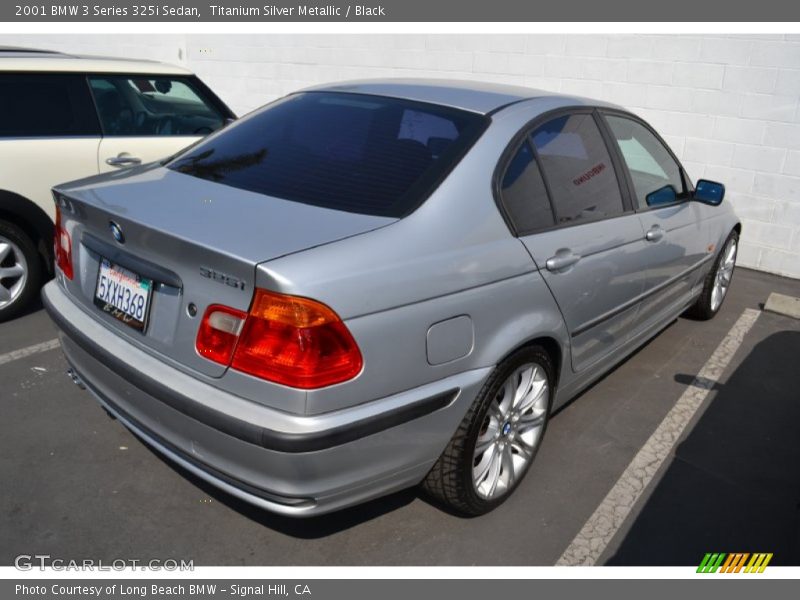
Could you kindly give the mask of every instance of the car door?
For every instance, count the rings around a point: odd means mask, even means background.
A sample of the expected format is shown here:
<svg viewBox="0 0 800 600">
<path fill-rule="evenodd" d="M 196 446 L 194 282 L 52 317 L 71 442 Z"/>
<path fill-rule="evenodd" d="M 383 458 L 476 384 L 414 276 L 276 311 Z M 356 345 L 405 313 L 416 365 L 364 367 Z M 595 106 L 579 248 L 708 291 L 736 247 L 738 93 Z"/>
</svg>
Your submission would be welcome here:
<svg viewBox="0 0 800 600">
<path fill-rule="evenodd" d="M 89 82 L 103 131 L 103 136 L 96 158 L 99 171 L 102 172 L 154 161 L 171 155 L 222 126 L 231 115 L 208 95 L 196 78 L 188 76 L 142 75 L 89 75 Z"/>
<path fill-rule="evenodd" d="M 594 110 L 588 109 L 558 113 L 530 130 L 513 153 L 500 182 L 500 194 L 504 208 L 522 242 L 527 248 L 559 305 L 571 337 L 571 357 L 573 369 L 579 372 L 623 345 L 635 328 L 640 296 L 644 289 L 645 274 L 640 261 L 640 253 L 645 242 L 642 227 L 619 183 L 617 173 L 619 169 L 602 136 Z"/>
<path fill-rule="evenodd" d="M 97 174 L 96 156 L 100 138 L 100 129 L 93 108 L 92 99 L 84 79 L 80 74 L 58 73 L 21 73 L 7 72 L 0 74 L 0 166 L 0 190 L 14 193 L 35 203 L 53 219 L 54 211 L 51 188 L 60 183 Z"/>
<path fill-rule="evenodd" d="M 700 281 L 703 266 L 713 255 L 713 248 L 709 247 L 709 232 L 702 215 L 703 208 L 699 203 L 691 202 L 691 184 L 679 163 L 667 146 L 653 130 L 642 121 L 626 113 L 604 112 L 603 118 L 625 164 L 625 174 L 647 241 L 642 260 L 649 266 L 642 306 L 641 327 L 646 328 L 681 310 L 691 298 L 692 288 Z"/>
</svg>

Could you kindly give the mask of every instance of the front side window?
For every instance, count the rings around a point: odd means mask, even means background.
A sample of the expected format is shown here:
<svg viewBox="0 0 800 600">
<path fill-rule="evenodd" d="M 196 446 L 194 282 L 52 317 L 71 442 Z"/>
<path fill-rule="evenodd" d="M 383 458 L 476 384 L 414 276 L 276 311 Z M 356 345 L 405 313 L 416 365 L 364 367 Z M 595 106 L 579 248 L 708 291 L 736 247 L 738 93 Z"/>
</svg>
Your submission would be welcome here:
<svg viewBox="0 0 800 600">
<path fill-rule="evenodd" d="M 470 112 L 400 99 L 349 93 L 309 92 L 291 96 L 261 109 L 180 155 L 169 164 L 170 169 L 238 188 L 284 199 L 344 211 L 400 218 L 415 208 L 432 188 L 454 165 L 485 129 L 487 118 Z"/>
<path fill-rule="evenodd" d="M 558 225 L 570 224 L 616 216 L 624 212 L 623 202 L 615 171 L 608 151 L 592 114 L 571 114 L 553 119 L 535 129 L 530 135 L 552 196 Z"/>
<path fill-rule="evenodd" d="M 99 135 L 99 127 L 85 79 L 81 75 L 38 73 L 6 73 L 0 75 L 0 137 L 53 137 Z"/>
<path fill-rule="evenodd" d="M 163 76 L 90 76 L 89 82 L 105 136 L 196 136 L 208 134 L 223 126 L 225 117 L 195 86 L 190 78 Z"/>
<path fill-rule="evenodd" d="M 687 197 L 687 192 L 679 166 L 658 138 L 644 125 L 632 119 L 617 116 L 607 115 L 605 118 L 618 145 L 631 176 L 639 207 L 644 208 L 673 203 Z"/>
<path fill-rule="evenodd" d="M 530 142 L 526 140 L 515 153 L 508 165 L 501 181 L 501 198 L 506 211 L 518 233 L 522 235 L 554 225 L 555 223 L 547 193 L 540 171 L 534 157 Z"/>
</svg>

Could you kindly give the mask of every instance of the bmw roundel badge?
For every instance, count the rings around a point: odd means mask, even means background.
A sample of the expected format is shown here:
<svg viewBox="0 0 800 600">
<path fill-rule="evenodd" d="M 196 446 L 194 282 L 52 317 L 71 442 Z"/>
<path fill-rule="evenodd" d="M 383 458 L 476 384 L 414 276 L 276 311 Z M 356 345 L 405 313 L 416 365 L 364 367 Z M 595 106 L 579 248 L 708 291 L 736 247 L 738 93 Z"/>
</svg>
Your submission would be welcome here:
<svg viewBox="0 0 800 600">
<path fill-rule="evenodd" d="M 113 221 L 109 221 L 109 227 L 111 231 L 113 237 L 118 243 L 123 244 L 125 243 L 125 238 L 124 234 L 120 225 Z"/>
</svg>

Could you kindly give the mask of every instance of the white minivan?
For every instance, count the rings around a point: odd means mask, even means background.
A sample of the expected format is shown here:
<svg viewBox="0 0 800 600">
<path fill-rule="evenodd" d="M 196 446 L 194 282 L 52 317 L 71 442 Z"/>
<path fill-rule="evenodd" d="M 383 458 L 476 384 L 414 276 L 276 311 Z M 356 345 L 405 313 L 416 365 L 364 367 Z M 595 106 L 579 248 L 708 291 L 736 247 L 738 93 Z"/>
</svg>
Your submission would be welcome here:
<svg viewBox="0 0 800 600">
<path fill-rule="evenodd" d="M 47 51 L 0 47 L 0 322 L 15 316 L 35 298 L 42 283 L 52 272 L 54 210 L 51 189 L 56 184 L 104 172 L 150 162 L 169 156 L 234 119 L 236 115 L 201 81 L 186 68 L 149 61 L 79 56 Z"/>
</svg>

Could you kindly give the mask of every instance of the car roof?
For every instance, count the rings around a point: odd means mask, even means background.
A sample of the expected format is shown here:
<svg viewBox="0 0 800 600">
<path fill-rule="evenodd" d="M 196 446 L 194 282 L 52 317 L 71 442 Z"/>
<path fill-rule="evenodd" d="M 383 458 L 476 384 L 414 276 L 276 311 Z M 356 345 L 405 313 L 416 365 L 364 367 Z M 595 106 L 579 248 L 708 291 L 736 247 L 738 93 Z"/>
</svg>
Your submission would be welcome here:
<svg viewBox="0 0 800 600">
<path fill-rule="evenodd" d="M 62 72 L 117 73 L 168 75 L 181 75 L 192 74 L 189 70 L 182 67 L 154 61 L 97 56 L 78 55 L 48 50 L 5 46 L 0 46 L 0 72 L 18 71 Z"/>
<path fill-rule="evenodd" d="M 314 86 L 301 90 L 319 92 L 324 91 L 357 93 L 392 97 L 435 104 L 485 114 L 493 113 L 509 105 L 536 98 L 564 99 L 564 106 L 569 105 L 619 107 L 605 102 L 582 97 L 556 93 L 534 88 L 476 81 L 437 79 L 389 79 L 360 80 Z"/>
</svg>

